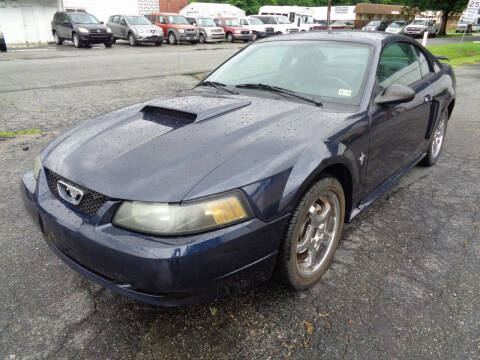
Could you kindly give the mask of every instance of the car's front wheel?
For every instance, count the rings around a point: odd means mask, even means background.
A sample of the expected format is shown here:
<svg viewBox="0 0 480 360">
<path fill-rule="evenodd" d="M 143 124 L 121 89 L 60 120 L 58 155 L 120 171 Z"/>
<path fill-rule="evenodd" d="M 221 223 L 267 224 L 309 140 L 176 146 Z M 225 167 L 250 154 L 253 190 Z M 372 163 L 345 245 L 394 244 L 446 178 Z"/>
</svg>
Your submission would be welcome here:
<svg viewBox="0 0 480 360">
<path fill-rule="evenodd" d="M 177 40 L 175 34 L 172 32 L 168 34 L 168 41 L 170 45 L 173 45 L 177 43 Z"/>
<path fill-rule="evenodd" d="M 77 33 L 73 33 L 72 39 L 73 43 L 76 48 L 80 48 L 82 47 L 82 43 L 78 34 Z"/>
<path fill-rule="evenodd" d="M 203 44 L 204 42 L 205 44 L 206 40 L 205 35 L 201 34 L 199 36 L 199 42 Z"/>
<path fill-rule="evenodd" d="M 233 43 L 234 39 L 233 35 L 232 33 L 228 33 L 227 36 L 227 40 L 229 43 Z"/>
<path fill-rule="evenodd" d="M 135 46 L 137 45 L 137 41 L 134 35 L 132 34 L 134 33 L 130 33 L 128 37 L 130 46 Z"/>
<path fill-rule="evenodd" d="M 54 40 L 56 45 L 62 45 L 63 41 L 59 36 L 58 38 L 58 35 L 56 31 L 54 31 L 53 34 Z"/>
<path fill-rule="evenodd" d="M 343 188 L 339 181 L 330 176 L 324 176 L 309 189 L 298 204 L 292 216 L 278 259 L 278 267 L 282 278 L 286 285 L 297 290 L 305 290 L 312 286 L 322 275 L 327 269 L 332 259 L 342 234 L 345 214 L 345 197 Z"/>
<path fill-rule="evenodd" d="M 446 135 L 448 115 L 446 110 L 441 116 L 434 131 L 428 148 L 426 157 L 422 160 L 422 165 L 429 166 L 434 165 L 437 161 L 441 153 Z"/>
</svg>

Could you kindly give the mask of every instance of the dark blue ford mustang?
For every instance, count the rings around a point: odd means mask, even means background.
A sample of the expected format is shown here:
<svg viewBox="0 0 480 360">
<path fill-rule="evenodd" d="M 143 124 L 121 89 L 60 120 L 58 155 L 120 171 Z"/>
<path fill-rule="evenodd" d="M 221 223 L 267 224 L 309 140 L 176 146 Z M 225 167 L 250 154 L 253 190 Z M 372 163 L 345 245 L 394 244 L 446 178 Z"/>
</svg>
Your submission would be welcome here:
<svg viewBox="0 0 480 360">
<path fill-rule="evenodd" d="M 404 36 L 349 31 L 305 33 L 271 38 L 253 43 L 228 60 L 194 88 L 176 97 L 157 99 L 112 112 L 81 124 L 52 141 L 37 159 L 33 170 L 23 176 L 22 187 L 26 207 L 39 224 L 48 244 L 57 255 L 76 271 L 107 288 L 142 301 L 167 306 L 188 304 L 223 296 L 237 287 L 247 287 L 269 278 L 275 268 L 287 285 L 298 290 L 306 289 L 315 283 L 327 269 L 341 236 L 344 221 L 350 221 L 416 163 L 433 165 L 440 155 L 448 121 L 455 103 L 455 80 L 451 67 L 443 64 L 416 42 Z"/>
</svg>

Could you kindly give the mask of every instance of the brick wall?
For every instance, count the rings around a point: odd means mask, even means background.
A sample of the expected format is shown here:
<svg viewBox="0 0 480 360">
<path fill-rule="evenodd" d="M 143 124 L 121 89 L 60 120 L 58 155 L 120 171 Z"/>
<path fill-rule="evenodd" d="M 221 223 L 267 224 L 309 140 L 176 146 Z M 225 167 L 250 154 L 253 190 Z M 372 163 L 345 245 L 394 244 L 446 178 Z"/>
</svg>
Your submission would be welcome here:
<svg viewBox="0 0 480 360">
<path fill-rule="evenodd" d="M 181 9 L 187 5 L 188 5 L 188 0 L 159 0 L 159 4 L 160 12 L 167 12 L 178 13 Z"/>
</svg>

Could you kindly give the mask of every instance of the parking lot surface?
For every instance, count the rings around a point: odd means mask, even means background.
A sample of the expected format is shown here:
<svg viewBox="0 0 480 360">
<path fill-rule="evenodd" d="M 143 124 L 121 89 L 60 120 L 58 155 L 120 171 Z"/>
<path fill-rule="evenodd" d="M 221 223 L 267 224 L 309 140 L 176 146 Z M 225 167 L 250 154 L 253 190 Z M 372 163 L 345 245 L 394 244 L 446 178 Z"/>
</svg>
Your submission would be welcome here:
<svg viewBox="0 0 480 360">
<path fill-rule="evenodd" d="M 131 48 L 120 44 L 112 48 L 75 49 L 68 47 L 0 55 L 0 130 L 38 129 L 41 133 L 0 139 L 0 266 L 0 359 L 78 358 L 99 359 L 408 359 L 480 359 L 480 345 L 480 125 L 479 121 L 480 65 L 456 69 L 458 98 L 448 129 L 444 151 L 437 165 L 431 168 L 416 167 L 347 227 L 331 268 L 317 285 L 305 293 L 288 292 L 276 279 L 246 294 L 233 296 L 214 303 L 171 309 L 154 307 L 117 295 L 86 280 L 72 271 L 49 250 L 40 233 L 24 211 L 19 195 L 19 182 L 22 174 L 32 167 L 35 156 L 54 136 L 80 122 L 107 111 L 193 86 L 201 74 L 211 70 L 244 45 L 221 44 L 212 46 L 148 47 Z"/>
</svg>

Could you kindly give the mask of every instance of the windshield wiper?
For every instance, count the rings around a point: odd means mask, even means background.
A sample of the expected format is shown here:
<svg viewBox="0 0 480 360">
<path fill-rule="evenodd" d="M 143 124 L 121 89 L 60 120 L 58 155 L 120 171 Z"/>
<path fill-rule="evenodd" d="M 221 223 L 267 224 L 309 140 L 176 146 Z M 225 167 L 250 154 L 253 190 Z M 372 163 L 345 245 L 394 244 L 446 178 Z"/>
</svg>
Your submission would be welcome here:
<svg viewBox="0 0 480 360">
<path fill-rule="evenodd" d="M 259 84 L 251 83 L 244 84 L 240 84 L 236 85 L 237 88 L 241 88 L 254 89 L 264 90 L 288 95 L 296 98 L 301 99 L 314 104 L 317 106 L 324 106 L 321 102 L 309 96 L 303 95 L 291 90 L 279 87 L 266 84 L 258 83 Z"/>
<path fill-rule="evenodd" d="M 197 85 L 194 87 L 201 86 L 209 86 L 214 87 L 214 88 L 223 90 L 232 94 L 236 94 L 236 95 L 240 94 L 238 92 L 231 89 L 228 89 L 226 84 L 214 81 L 205 81 L 201 82 Z"/>
</svg>

